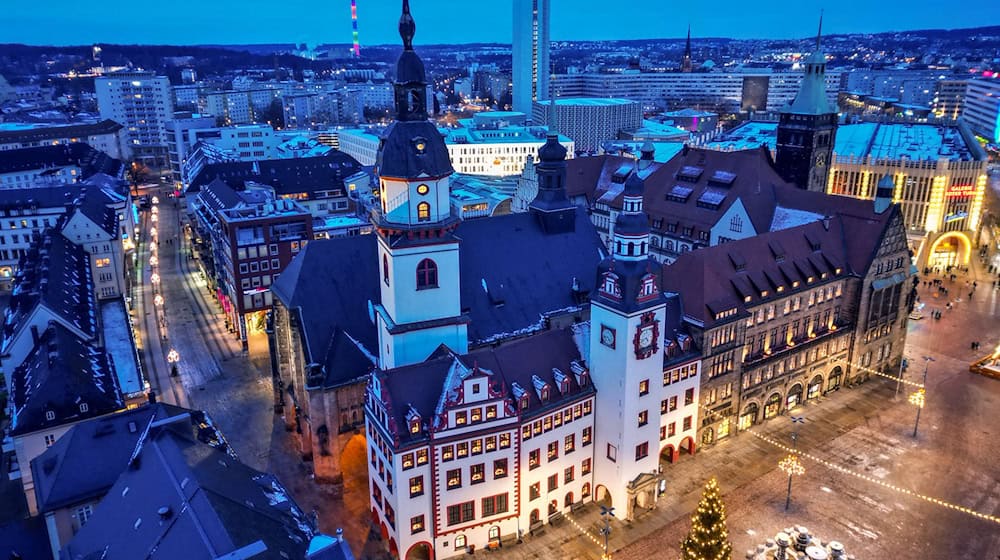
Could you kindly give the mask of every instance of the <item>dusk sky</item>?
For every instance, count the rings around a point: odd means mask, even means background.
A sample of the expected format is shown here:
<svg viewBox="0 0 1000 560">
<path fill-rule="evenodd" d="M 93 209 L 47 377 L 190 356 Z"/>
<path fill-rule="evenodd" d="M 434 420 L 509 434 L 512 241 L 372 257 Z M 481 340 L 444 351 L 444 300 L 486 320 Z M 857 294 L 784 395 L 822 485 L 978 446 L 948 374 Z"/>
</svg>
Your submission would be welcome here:
<svg viewBox="0 0 1000 560">
<path fill-rule="evenodd" d="M 240 0 L 172 0 L 168 2 L 139 2 L 135 0 L 97 0 L 86 4 L 75 0 L 44 0 L 40 2 L 6 2 L 0 17 L 0 43 L 54 44 L 127 43 L 149 44 L 348 43 L 351 39 L 350 0 Z M 779 38 L 803 37 L 814 34 L 820 7 L 826 6 L 824 32 L 843 33 L 936 28 L 960 28 L 1000 24 L 1000 2 L 963 0 L 948 3 L 949 9 L 942 10 L 940 0 L 910 0 L 893 7 L 869 0 L 791 0 L 698 2 L 693 0 L 633 0 L 627 3 L 608 0 L 552 0 L 552 40 L 577 40 L 681 37 L 690 21 L 694 37 Z M 412 9 L 418 25 L 417 43 L 511 42 L 511 1 L 471 2 L 451 0 L 411 0 Z M 399 42 L 395 29 L 400 9 L 400 0 L 357 0 L 361 45 Z"/>
</svg>

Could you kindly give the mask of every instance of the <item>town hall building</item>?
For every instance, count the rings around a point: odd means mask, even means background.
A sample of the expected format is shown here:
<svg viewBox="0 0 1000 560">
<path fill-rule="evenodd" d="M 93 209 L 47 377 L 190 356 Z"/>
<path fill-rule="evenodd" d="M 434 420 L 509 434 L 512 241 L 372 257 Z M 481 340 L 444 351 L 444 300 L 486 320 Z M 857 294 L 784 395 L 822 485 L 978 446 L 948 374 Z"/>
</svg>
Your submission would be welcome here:
<svg viewBox="0 0 1000 560">
<path fill-rule="evenodd" d="M 834 386 L 825 368 L 837 365 L 844 383 L 868 378 L 858 361 L 877 372 L 900 362 L 911 271 L 898 209 L 880 197 L 876 207 L 852 200 L 823 213 L 774 208 L 758 229 L 766 235 L 737 236 L 679 256 L 677 264 L 664 266 L 655 253 L 648 205 L 663 195 L 649 190 L 650 163 L 637 162 L 615 169 L 615 187 L 598 186 L 614 217 L 603 231 L 591 221 L 587 207 L 571 200 L 565 149 L 552 134 L 538 152 L 538 192 L 524 213 L 461 221 L 448 204 L 452 169 L 443 139 L 427 116 L 424 66 L 412 47 L 415 25 L 405 0 L 399 28 L 403 43 L 395 82 L 396 119 L 381 140 L 377 164 L 380 198 L 371 218 L 375 234 L 309 243 L 275 282 L 273 349 L 277 409 L 299 435 L 300 453 L 321 481 L 342 478 L 341 455 L 347 447 L 363 445 L 367 462 L 371 514 L 390 553 L 401 558 L 444 558 L 512 542 L 592 500 L 615 506 L 618 517 L 631 520 L 670 496 L 669 463 L 768 418 L 811 403 Z M 801 207 L 796 195 L 749 189 L 750 175 L 712 173 L 706 189 L 742 188 L 748 205 L 788 200 L 790 209 Z M 745 422 L 733 417 L 750 405 L 766 409 Z M 848 241 L 847 230 L 865 231 L 864 240 Z M 678 168 L 673 177 L 698 172 L 689 165 Z M 793 189 L 810 200 L 828 195 Z M 824 368 L 819 386 L 811 384 L 817 367 Z"/>
</svg>

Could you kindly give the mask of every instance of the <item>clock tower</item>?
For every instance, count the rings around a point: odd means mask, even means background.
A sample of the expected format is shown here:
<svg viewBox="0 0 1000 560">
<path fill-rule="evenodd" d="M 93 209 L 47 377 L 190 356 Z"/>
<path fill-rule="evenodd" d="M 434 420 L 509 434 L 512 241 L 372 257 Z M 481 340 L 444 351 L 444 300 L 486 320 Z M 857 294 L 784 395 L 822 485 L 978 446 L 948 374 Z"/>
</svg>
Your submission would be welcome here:
<svg viewBox="0 0 1000 560">
<path fill-rule="evenodd" d="M 805 71 L 799 91 L 793 101 L 780 111 L 775 159 L 775 168 L 784 179 L 803 189 L 825 193 L 838 123 L 838 109 L 828 101 L 825 80 L 826 58 L 820 46 L 822 19 L 816 41 L 816 50 L 804 61 Z"/>
<path fill-rule="evenodd" d="M 450 180 L 453 170 L 443 137 L 428 119 L 426 108 L 426 81 L 423 63 L 412 47 L 416 26 L 410 12 L 408 0 L 403 0 L 399 29 L 404 48 L 398 60 L 395 87 L 396 122 L 389 126 L 381 140 L 376 165 L 379 182 L 379 207 L 372 213 L 377 239 L 381 300 L 375 307 L 379 341 L 379 368 L 388 369 L 423 361 L 443 343 L 459 354 L 467 353 L 467 318 L 461 313 L 459 277 L 459 241 L 453 234 L 460 220 L 452 214 L 450 202 Z"/>
<path fill-rule="evenodd" d="M 657 398 L 662 383 L 663 361 L 663 328 L 665 317 L 665 300 L 660 291 L 660 265 L 649 253 L 649 220 L 643 209 L 644 183 L 636 170 L 627 178 L 624 186 L 622 211 L 616 217 L 610 255 L 598 267 L 597 288 L 592 295 L 590 349 L 590 372 L 597 391 L 595 430 L 594 484 L 607 489 L 620 516 L 632 518 L 634 505 L 650 508 L 655 500 L 659 450 L 660 402 Z"/>
</svg>

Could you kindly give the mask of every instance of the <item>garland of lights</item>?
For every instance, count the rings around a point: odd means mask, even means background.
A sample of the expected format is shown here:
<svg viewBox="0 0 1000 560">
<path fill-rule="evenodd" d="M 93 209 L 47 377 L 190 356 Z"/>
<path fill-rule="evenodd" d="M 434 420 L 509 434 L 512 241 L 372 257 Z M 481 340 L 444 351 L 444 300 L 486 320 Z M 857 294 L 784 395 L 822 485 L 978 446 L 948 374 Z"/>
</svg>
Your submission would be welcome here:
<svg viewBox="0 0 1000 560">
<path fill-rule="evenodd" d="M 806 452 L 798 451 L 771 438 L 752 430 L 745 431 L 770 444 L 781 449 L 823 465 L 831 469 L 878 485 L 891 490 L 949 509 L 970 515 L 977 518 L 994 523 L 1000 524 L 1000 517 L 981 513 L 972 509 L 913 491 L 875 478 L 870 476 L 855 472 L 847 468 L 822 459 Z"/>
</svg>

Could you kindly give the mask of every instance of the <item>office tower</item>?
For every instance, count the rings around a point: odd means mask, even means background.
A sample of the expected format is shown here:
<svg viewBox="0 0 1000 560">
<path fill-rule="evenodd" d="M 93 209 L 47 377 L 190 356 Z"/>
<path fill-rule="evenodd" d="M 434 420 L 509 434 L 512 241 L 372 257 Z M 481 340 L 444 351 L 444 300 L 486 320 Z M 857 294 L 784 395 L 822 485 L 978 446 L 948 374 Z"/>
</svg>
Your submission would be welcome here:
<svg viewBox="0 0 1000 560">
<path fill-rule="evenodd" d="M 512 53 L 513 57 L 513 110 L 531 115 L 533 101 L 549 99 L 549 84 L 550 65 L 549 60 L 549 12 L 550 0 L 514 0 Z"/>
</svg>

